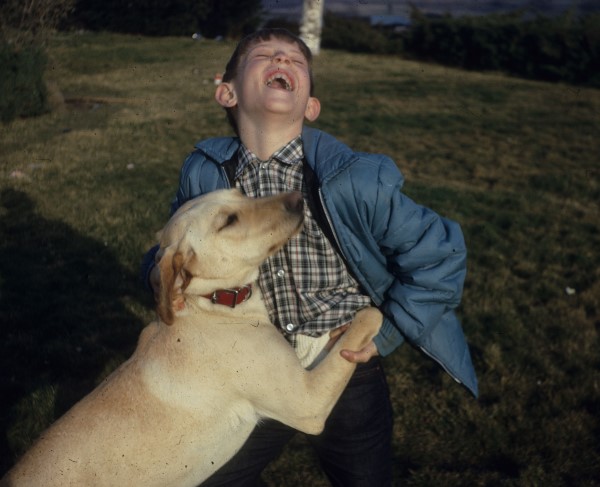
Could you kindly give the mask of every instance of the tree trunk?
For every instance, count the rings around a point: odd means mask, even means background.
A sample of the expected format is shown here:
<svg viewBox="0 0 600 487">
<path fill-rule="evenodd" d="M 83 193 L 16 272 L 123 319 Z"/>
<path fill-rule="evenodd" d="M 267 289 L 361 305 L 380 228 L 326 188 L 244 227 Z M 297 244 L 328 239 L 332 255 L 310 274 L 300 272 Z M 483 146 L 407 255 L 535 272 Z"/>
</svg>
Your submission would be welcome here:
<svg viewBox="0 0 600 487">
<path fill-rule="evenodd" d="M 303 15 L 300 30 L 300 36 L 310 49 L 313 55 L 317 55 L 320 50 L 322 24 L 324 4 L 324 0 L 304 0 L 303 7 Z"/>
</svg>

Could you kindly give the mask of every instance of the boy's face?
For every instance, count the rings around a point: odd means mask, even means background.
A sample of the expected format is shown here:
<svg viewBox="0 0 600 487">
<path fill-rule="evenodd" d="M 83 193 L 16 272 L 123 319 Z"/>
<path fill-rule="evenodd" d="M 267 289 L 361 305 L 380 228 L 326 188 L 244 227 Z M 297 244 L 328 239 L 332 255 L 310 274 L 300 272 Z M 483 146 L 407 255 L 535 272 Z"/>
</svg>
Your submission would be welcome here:
<svg viewBox="0 0 600 487">
<path fill-rule="evenodd" d="M 302 124 L 304 117 L 313 122 L 318 116 L 320 109 L 319 100 L 310 96 L 311 82 L 308 62 L 297 45 L 286 40 L 272 38 L 253 45 L 241 59 L 236 78 L 229 83 L 222 83 L 217 87 L 216 99 L 222 106 L 236 109 L 236 120 L 240 123 L 256 121 L 263 117 L 286 115 Z"/>
</svg>

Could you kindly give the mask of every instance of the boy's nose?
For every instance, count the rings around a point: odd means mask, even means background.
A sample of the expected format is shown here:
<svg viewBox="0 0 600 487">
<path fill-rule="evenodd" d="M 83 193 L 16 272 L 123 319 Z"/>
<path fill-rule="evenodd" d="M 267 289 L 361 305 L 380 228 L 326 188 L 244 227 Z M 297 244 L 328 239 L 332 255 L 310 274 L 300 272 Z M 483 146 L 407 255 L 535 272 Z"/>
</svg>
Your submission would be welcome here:
<svg viewBox="0 0 600 487">
<path fill-rule="evenodd" d="M 276 63 L 284 63 L 288 64 L 290 62 L 290 58 L 286 54 L 282 52 L 278 52 L 273 56 L 272 61 Z"/>
</svg>

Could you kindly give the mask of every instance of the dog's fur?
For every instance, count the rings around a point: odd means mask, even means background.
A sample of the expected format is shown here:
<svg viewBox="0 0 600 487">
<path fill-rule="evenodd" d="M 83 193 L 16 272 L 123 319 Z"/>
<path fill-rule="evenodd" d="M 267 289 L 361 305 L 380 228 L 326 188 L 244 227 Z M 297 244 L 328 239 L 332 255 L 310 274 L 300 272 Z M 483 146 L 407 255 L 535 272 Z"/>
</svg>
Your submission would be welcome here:
<svg viewBox="0 0 600 487">
<path fill-rule="evenodd" d="M 382 316 L 373 307 L 362 310 L 322 363 L 309 372 L 302 368 L 292 348 L 270 322 L 257 285 L 251 298 L 233 308 L 213 303 L 203 296 L 215 290 L 236 287 L 255 281 L 260 263 L 284 245 L 302 226 L 303 208 L 301 194 L 291 193 L 260 199 L 248 199 L 234 189 L 215 192 L 188 202 L 174 215 L 162 232 L 160 258 L 161 289 L 158 310 L 160 319 L 144 328 L 134 354 L 100 385 L 49 428 L 0 483 L 5 486 L 145 486 L 196 486 L 223 464 L 241 447 L 260 418 L 273 418 L 307 433 L 317 434 L 356 367 L 338 355 L 341 348 L 360 350 L 377 334 Z"/>
</svg>

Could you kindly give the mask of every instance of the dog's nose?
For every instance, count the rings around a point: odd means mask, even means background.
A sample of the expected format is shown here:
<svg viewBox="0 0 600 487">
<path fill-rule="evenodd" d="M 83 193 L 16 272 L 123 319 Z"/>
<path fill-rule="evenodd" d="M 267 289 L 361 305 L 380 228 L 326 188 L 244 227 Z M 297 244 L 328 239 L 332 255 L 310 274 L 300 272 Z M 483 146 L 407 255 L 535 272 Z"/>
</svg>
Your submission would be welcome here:
<svg viewBox="0 0 600 487">
<path fill-rule="evenodd" d="M 292 192 L 288 194 L 287 193 L 284 203 L 286 210 L 292 213 L 302 213 L 304 204 L 303 198 L 301 192 Z"/>
</svg>

